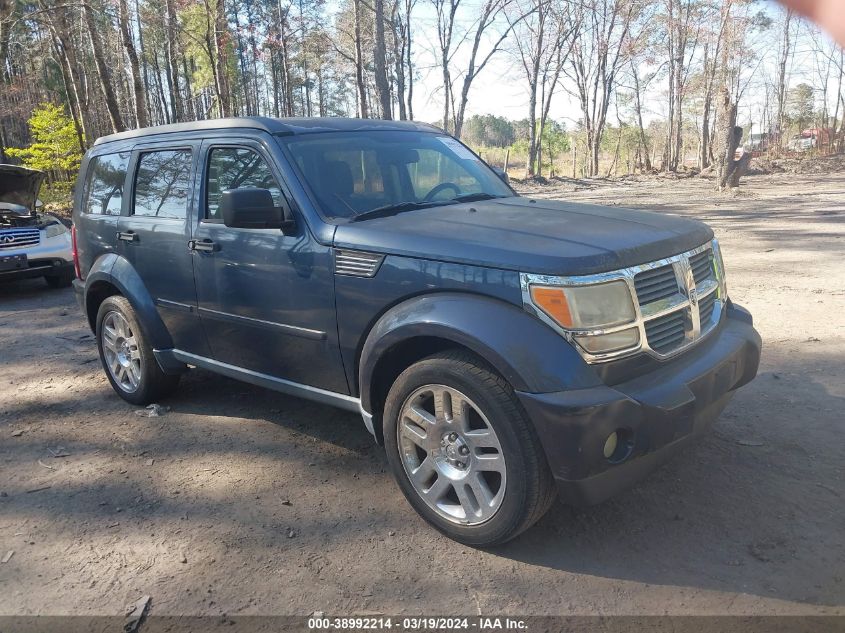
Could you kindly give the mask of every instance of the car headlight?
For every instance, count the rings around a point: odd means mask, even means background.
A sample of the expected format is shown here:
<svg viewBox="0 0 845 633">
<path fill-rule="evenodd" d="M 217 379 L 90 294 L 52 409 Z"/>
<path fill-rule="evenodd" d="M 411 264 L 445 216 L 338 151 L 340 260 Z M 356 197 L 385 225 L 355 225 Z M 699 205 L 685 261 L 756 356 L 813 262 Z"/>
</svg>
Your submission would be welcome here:
<svg viewBox="0 0 845 633">
<path fill-rule="evenodd" d="M 56 222 L 46 226 L 45 231 L 45 238 L 47 239 L 59 236 L 67 232 L 68 230 L 66 226 L 60 222 Z"/>
<path fill-rule="evenodd" d="M 597 355 L 638 347 L 640 342 L 639 327 L 635 324 L 637 315 L 630 288 L 625 280 L 617 280 L 575 285 L 529 285 L 530 302 L 557 325 L 568 332 L 573 340 L 588 354 Z M 631 327 L 625 328 L 629 323 Z"/>
</svg>

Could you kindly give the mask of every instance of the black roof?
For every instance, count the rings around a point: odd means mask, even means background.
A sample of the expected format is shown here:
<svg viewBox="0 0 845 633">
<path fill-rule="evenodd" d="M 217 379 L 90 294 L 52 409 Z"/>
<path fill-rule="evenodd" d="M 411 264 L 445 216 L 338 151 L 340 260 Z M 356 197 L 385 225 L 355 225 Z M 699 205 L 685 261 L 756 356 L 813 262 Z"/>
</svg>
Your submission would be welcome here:
<svg viewBox="0 0 845 633">
<path fill-rule="evenodd" d="M 240 117 L 215 119 L 174 124 L 135 129 L 98 138 L 94 145 L 154 135 L 184 133 L 209 130 L 238 129 L 255 129 L 278 135 L 289 135 L 341 131 L 384 130 L 441 131 L 437 128 L 427 124 L 408 121 L 390 121 L 374 119 L 361 119 L 336 117 L 292 118 Z"/>
</svg>

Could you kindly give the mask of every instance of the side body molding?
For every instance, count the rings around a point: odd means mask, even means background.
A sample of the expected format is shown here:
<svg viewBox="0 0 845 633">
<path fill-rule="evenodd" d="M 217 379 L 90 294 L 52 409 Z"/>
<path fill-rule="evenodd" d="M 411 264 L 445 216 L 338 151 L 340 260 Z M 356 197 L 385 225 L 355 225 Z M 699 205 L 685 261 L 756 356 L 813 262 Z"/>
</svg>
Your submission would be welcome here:
<svg viewBox="0 0 845 633">
<path fill-rule="evenodd" d="M 85 278 L 85 303 L 87 307 L 88 295 L 99 282 L 106 282 L 117 288 L 137 312 L 144 331 L 154 349 L 168 349 L 173 347 L 172 339 L 154 304 L 153 300 L 137 272 L 126 259 L 112 252 L 97 259 L 92 266 Z M 88 314 L 89 323 L 94 324 L 97 314 Z"/>
<path fill-rule="evenodd" d="M 372 412 L 373 377 L 379 362 L 392 348 L 414 338 L 433 337 L 446 340 L 469 349 L 493 366 L 518 391 L 540 393 L 592 387 L 602 384 L 597 374 L 563 338 L 538 319 L 517 307 L 500 300 L 466 293 L 435 293 L 409 299 L 386 312 L 372 328 L 362 348 L 359 364 L 359 380 L 362 409 L 380 418 L 380 412 Z"/>
</svg>

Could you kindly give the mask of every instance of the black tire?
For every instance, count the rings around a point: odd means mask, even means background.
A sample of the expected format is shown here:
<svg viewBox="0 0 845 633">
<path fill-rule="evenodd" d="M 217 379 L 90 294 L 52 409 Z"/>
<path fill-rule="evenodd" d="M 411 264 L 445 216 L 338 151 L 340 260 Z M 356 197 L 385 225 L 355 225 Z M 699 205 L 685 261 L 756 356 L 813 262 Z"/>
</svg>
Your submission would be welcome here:
<svg viewBox="0 0 845 633">
<path fill-rule="evenodd" d="M 119 294 L 105 298 L 98 311 L 96 323 L 96 336 L 99 355 L 105 373 L 115 391 L 126 401 L 136 405 L 146 405 L 156 402 L 172 393 L 176 389 L 181 375 L 168 375 L 161 370 L 154 356 L 152 348 L 147 340 L 136 313 L 127 299 Z M 137 388 L 131 389 L 118 381 L 109 366 L 104 348 L 104 322 L 111 313 L 116 313 L 125 319 L 133 336 L 138 355 Z"/>
<path fill-rule="evenodd" d="M 55 275 L 47 275 L 44 277 L 47 284 L 52 288 L 66 288 L 71 286 L 75 275 L 74 271 L 71 269 L 66 269 Z"/>
<path fill-rule="evenodd" d="M 394 476 L 407 500 L 423 518 L 445 535 L 467 545 L 485 547 L 503 543 L 515 537 L 532 525 L 545 514 L 555 499 L 554 483 L 538 438 L 510 384 L 478 358 L 466 352 L 456 350 L 436 354 L 416 363 L 401 373 L 390 389 L 384 408 L 383 429 L 388 461 Z M 467 526 L 443 517 L 424 500 L 411 481 L 404 465 L 397 431 L 400 415 L 408 399 L 429 385 L 442 385 L 466 395 L 486 419 L 487 425 L 493 429 L 498 439 L 505 462 L 506 483 L 500 504 L 492 517 L 479 524 Z"/>
</svg>

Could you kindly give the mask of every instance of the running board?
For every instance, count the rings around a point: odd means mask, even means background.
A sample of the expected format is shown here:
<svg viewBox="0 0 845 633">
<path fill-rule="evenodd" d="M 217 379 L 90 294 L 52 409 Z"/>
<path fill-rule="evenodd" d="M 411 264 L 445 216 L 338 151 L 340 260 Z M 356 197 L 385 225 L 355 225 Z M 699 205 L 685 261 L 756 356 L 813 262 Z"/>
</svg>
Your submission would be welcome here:
<svg viewBox="0 0 845 633">
<path fill-rule="evenodd" d="M 290 395 L 307 399 L 361 414 L 367 423 L 367 416 L 361 407 L 361 403 L 359 398 L 293 382 L 186 352 L 176 349 L 168 350 L 153 350 L 157 360 L 161 366 L 171 366 L 174 361 L 205 369 L 245 382 Z M 372 434 L 372 422 L 366 425 Z"/>
</svg>

